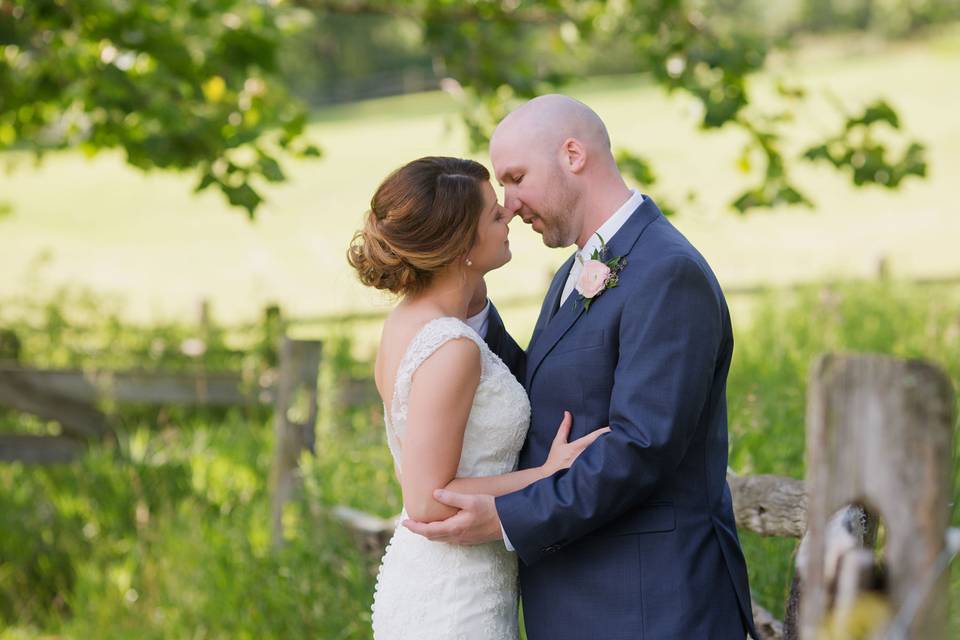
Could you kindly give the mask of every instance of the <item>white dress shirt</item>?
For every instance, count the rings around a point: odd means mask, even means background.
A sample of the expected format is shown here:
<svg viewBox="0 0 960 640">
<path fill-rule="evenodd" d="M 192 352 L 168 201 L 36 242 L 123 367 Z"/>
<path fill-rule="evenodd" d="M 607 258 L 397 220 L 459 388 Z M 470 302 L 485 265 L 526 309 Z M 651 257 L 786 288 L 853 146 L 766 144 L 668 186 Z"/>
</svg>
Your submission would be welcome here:
<svg viewBox="0 0 960 640">
<path fill-rule="evenodd" d="M 561 296 L 560 305 L 564 303 L 575 288 L 578 279 L 583 267 L 584 262 L 591 259 L 593 252 L 600 249 L 601 243 L 599 236 L 603 238 L 603 243 L 609 243 L 611 239 L 643 201 L 643 195 L 638 191 L 634 189 L 630 197 L 617 211 L 613 213 L 587 241 L 582 249 L 577 252 Z"/>
<path fill-rule="evenodd" d="M 473 316 L 466 318 L 465 323 L 478 334 L 481 338 L 485 338 L 488 328 L 488 317 L 491 303 L 488 298 L 482 311 Z"/>
<path fill-rule="evenodd" d="M 589 238 L 582 249 L 578 251 L 564 287 L 560 302 L 561 306 L 574 289 L 585 261 L 591 259 L 594 249 L 600 250 L 601 242 L 597 235 L 598 233 L 607 244 L 643 201 L 644 197 L 638 190 L 634 189 L 626 202 L 604 222 L 594 235 Z M 482 311 L 477 314 L 466 319 L 466 324 L 476 331 L 482 338 L 486 338 L 490 305 L 489 298 L 487 303 Z M 515 550 L 501 523 L 501 530 L 506 548 L 510 551 Z"/>
</svg>

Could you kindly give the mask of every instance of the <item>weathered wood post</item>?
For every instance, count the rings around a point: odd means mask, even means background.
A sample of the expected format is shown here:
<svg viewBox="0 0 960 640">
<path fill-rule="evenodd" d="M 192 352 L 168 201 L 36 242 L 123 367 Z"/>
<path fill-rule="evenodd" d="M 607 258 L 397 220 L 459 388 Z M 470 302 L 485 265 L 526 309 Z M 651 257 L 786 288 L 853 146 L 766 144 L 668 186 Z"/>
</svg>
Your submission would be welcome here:
<svg viewBox="0 0 960 640">
<path fill-rule="evenodd" d="M 272 538 L 274 546 L 280 546 L 283 541 L 282 515 L 285 504 L 291 499 L 299 484 L 299 456 L 304 449 L 312 450 L 315 424 L 317 416 L 317 385 L 321 351 L 321 342 L 296 340 L 284 336 L 280 351 L 279 374 L 276 387 L 274 428 L 275 448 L 271 476 L 272 504 Z"/>
<path fill-rule="evenodd" d="M 0 361 L 9 364 L 15 364 L 19 362 L 21 349 L 22 344 L 16 332 L 10 329 L 0 329 Z"/>
<path fill-rule="evenodd" d="M 831 602 L 836 585 L 828 584 L 824 559 L 826 550 L 825 527 L 832 513 L 849 504 L 862 504 L 881 517 L 886 528 L 884 559 L 887 574 L 886 594 L 891 616 L 901 609 L 916 586 L 924 584 L 945 544 L 951 494 L 954 411 L 954 394 L 948 378 L 937 368 L 925 362 L 868 355 L 826 355 L 817 360 L 811 370 L 807 405 L 806 444 L 809 546 L 800 603 L 800 627 L 803 640 L 814 640 L 836 603 Z M 935 581 L 909 628 L 909 638 L 945 639 L 947 582 L 945 574 Z M 839 559 L 845 583 L 857 582 L 863 567 L 850 566 L 854 559 Z M 851 606 L 848 594 L 839 603 L 844 610 Z"/>
<path fill-rule="evenodd" d="M 197 323 L 201 335 L 205 340 L 209 333 L 211 326 L 211 306 L 208 298 L 202 298 L 197 300 L 195 310 Z"/>
</svg>

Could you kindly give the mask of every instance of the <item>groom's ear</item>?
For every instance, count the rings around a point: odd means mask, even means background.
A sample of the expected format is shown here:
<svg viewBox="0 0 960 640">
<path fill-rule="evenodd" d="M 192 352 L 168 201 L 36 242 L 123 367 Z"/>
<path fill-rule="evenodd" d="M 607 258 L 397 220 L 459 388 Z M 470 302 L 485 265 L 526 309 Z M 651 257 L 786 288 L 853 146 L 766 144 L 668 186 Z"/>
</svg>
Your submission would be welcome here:
<svg viewBox="0 0 960 640">
<path fill-rule="evenodd" d="M 561 144 L 561 158 L 563 165 L 572 173 L 579 173 L 584 169 L 586 162 L 586 150 L 584 145 L 576 138 L 568 138 Z"/>
</svg>

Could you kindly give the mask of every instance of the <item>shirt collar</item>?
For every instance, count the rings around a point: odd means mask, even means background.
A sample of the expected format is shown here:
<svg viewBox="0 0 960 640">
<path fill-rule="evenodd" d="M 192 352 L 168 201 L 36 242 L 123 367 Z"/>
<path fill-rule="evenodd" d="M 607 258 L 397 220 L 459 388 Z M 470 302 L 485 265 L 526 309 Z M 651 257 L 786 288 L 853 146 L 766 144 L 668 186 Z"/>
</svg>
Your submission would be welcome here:
<svg viewBox="0 0 960 640">
<path fill-rule="evenodd" d="M 591 259 L 594 250 L 600 250 L 601 242 L 597 235 L 602 236 L 604 244 L 608 244 L 619 229 L 623 226 L 630 216 L 640 205 L 645 197 L 637 189 L 631 189 L 631 195 L 627 201 L 604 222 L 595 234 L 591 235 L 582 249 L 578 251 L 576 255 L 581 262 Z"/>
</svg>

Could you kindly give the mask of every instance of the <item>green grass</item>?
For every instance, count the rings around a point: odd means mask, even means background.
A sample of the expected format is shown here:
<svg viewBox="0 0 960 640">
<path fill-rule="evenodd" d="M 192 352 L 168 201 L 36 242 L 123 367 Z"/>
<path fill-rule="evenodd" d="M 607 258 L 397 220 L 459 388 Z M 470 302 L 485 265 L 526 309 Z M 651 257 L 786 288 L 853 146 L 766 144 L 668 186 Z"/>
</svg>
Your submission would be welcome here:
<svg viewBox="0 0 960 640">
<path fill-rule="evenodd" d="M 324 402 L 317 430 L 317 456 L 304 458 L 305 492 L 285 515 L 287 546 L 279 555 L 269 552 L 268 474 L 273 437 L 269 411 L 124 408 L 116 416 L 121 426 L 120 447 L 96 447 L 80 463 L 50 468 L 0 465 L 0 627 L 0 640 L 54 636 L 65 638 L 280 638 L 309 636 L 360 640 L 369 637 L 369 611 L 378 557 L 364 557 L 340 527 L 322 517 L 323 507 L 344 504 L 388 517 L 400 510 L 400 497 L 384 437 L 380 405 L 343 410 L 329 401 L 337 377 L 369 373 L 369 363 L 353 361 L 349 343 L 330 337 L 322 377 Z M 728 387 L 732 467 L 739 473 L 771 473 L 803 478 L 806 379 L 811 361 L 822 351 L 863 351 L 929 359 L 942 367 L 960 390 L 960 290 L 887 284 L 811 288 L 795 294 L 771 293 L 757 302 L 751 321 L 735 325 L 736 349 Z M 754 595 L 761 604 L 782 617 L 795 541 L 741 533 Z M 185 328 L 126 329 L 127 338 L 118 340 L 108 316 L 94 330 L 127 347 L 181 336 Z M 30 344 L 29 359 L 48 362 L 78 348 L 68 332 L 57 342 Z M 0 409 L 0 431 L 42 431 L 49 427 Z M 960 603 L 960 570 L 954 567 L 950 600 Z M 949 638 L 960 634 L 960 610 L 953 608 Z M 158 361 L 165 366 L 184 366 L 169 353 Z M 960 496 L 960 470 L 955 468 L 954 501 Z M 82 314 L 88 300 L 61 311 Z M 960 526 L 960 510 L 953 508 L 952 523 Z"/>
<path fill-rule="evenodd" d="M 953 288 L 923 288 L 881 283 L 868 286 L 811 287 L 796 295 L 770 294 L 758 306 L 750 324 L 735 328 L 736 347 L 728 387 L 731 440 L 730 466 L 740 473 L 784 475 L 801 478 L 804 474 L 804 427 L 808 370 L 817 355 L 828 352 L 858 352 L 887 354 L 905 358 L 923 358 L 938 364 L 952 380 L 955 392 L 960 392 L 960 292 Z M 762 604 L 781 617 L 791 574 L 790 561 L 795 541 L 766 538 L 750 533 L 742 534 L 752 589 Z M 954 569 L 951 587 L 951 602 L 960 603 L 960 570 Z M 960 610 L 953 606 L 950 638 L 960 635 Z M 953 502 L 960 498 L 960 467 L 955 464 Z M 960 526 L 960 509 L 951 504 L 953 526 Z M 960 433 L 955 429 L 955 459 L 960 461 Z"/>
<path fill-rule="evenodd" d="M 318 456 L 305 464 L 306 494 L 287 514 L 289 544 L 281 555 L 268 553 L 267 477 L 272 443 L 270 419 L 262 413 L 123 410 L 120 449 L 96 449 L 79 464 L 47 469 L 0 464 L 0 640 L 41 637 L 182 638 L 367 638 L 375 565 L 314 507 L 342 503 L 387 516 L 400 508 L 377 405 L 345 412 L 325 405 L 318 428 Z M 255 225 L 225 207 L 217 195 L 191 196 L 187 177 L 132 172 L 111 154 L 89 161 L 76 154 L 53 155 L 38 171 L 27 166 L 0 179 L 0 198 L 15 206 L 0 222 L 0 323 L 22 332 L 26 361 L 42 365 L 191 367 L 197 364 L 179 354 L 178 343 L 192 334 L 193 304 L 202 297 L 212 300 L 215 319 L 229 325 L 258 316 L 265 302 L 279 301 L 290 314 L 312 314 L 389 308 L 390 300 L 360 287 L 344 263 L 344 249 L 377 182 L 393 167 L 417 155 L 464 152 L 453 106 L 443 94 L 425 94 L 328 109 L 317 114 L 311 129 L 327 151 L 323 162 L 292 165 L 292 183 L 270 192 L 270 202 Z M 776 76 L 806 80 L 813 89 L 816 130 L 794 131 L 789 144 L 794 149 L 838 126 L 824 93 L 836 94 L 852 109 L 875 95 L 886 95 L 899 109 L 908 128 L 930 146 L 931 176 L 898 192 L 854 191 L 840 175 L 806 166 L 796 176 L 817 201 L 818 209 L 759 212 L 739 219 L 724 206 L 748 180 L 733 167 L 737 133 L 698 133 L 687 101 L 665 97 L 641 78 L 594 79 L 570 90 L 599 110 L 616 140 L 653 158 L 662 181 L 650 193 L 668 198 L 681 210 L 675 223 L 701 248 L 725 285 L 790 282 L 871 274 L 878 256 L 887 255 L 896 275 L 960 274 L 960 218 L 955 181 L 960 155 L 960 122 L 953 113 L 960 87 L 944 80 L 960 73 L 960 31 L 954 29 L 934 39 L 893 46 L 819 40 L 756 81 L 765 86 Z M 732 468 L 741 473 L 803 474 L 803 424 L 807 369 L 823 350 L 859 350 L 929 358 L 942 366 L 960 389 L 960 300 L 955 289 L 879 284 L 771 295 L 750 303 L 732 299 L 736 347 L 729 387 Z M 534 234 L 518 225 L 513 234 L 515 260 L 490 278 L 494 298 L 542 292 L 547 274 L 566 254 L 545 249 Z M 753 589 L 762 604 L 781 616 L 794 542 L 742 534 Z M 327 328 L 325 390 L 344 372 L 363 373 L 368 366 L 351 358 L 368 354 L 378 323 Z M 266 330 L 214 332 L 206 365 L 214 368 L 258 366 L 271 358 Z M 537 309 L 516 307 L 503 315 L 521 341 L 528 336 Z M 51 426 L 0 410 L 0 430 L 48 432 Z M 960 570 L 953 570 L 951 600 L 960 603 Z M 949 637 L 960 637 L 960 612 L 954 606 Z M 362 342 L 361 350 L 333 339 L 337 332 Z M 145 330 L 129 326 L 130 319 L 150 324 Z"/>
<path fill-rule="evenodd" d="M 191 315 L 197 299 L 211 299 L 215 316 L 229 323 L 256 317 L 266 302 L 277 301 L 291 314 L 303 315 L 390 308 L 392 300 L 360 286 L 344 261 L 344 250 L 378 182 L 398 164 L 425 154 L 464 154 L 466 140 L 452 101 L 443 94 L 431 93 L 336 107 L 316 113 L 311 133 L 326 151 L 323 160 L 291 164 L 289 184 L 268 191 L 269 200 L 256 223 L 250 225 L 241 212 L 228 210 L 218 194 L 191 195 L 192 177 L 142 173 L 126 168 L 115 153 L 88 160 L 76 153 L 51 155 L 37 170 L 26 160 L 16 172 L 0 177 L 0 198 L 13 206 L 13 212 L 0 219 L 0 297 L 37 288 L 30 274 L 39 274 L 41 285 L 83 284 L 127 298 L 126 316 L 145 321 Z M 818 41 L 772 62 L 770 70 L 755 80 L 763 104 L 772 105 L 769 88 L 776 78 L 807 83 L 812 99 L 802 112 L 807 128 L 791 127 L 786 148 L 794 151 L 839 127 L 839 117 L 828 104 L 834 95 L 853 111 L 875 96 L 885 96 L 898 108 L 908 130 L 930 146 L 930 180 L 909 182 L 900 192 L 853 189 L 844 177 L 820 167 L 799 166 L 795 178 L 815 200 L 818 208 L 761 211 L 739 218 L 726 205 L 752 179 L 734 167 L 741 136 L 735 132 L 704 133 L 696 129 L 696 112 L 688 98 L 666 96 L 642 77 L 594 78 L 568 90 L 594 106 L 610 127 L 616 145 L 628 146 L 653 160 L 661 182 L 648 190 L 655 198 L 669 200 L 680 212 L 675 222 L 705 254 L 725 286 L 762 282 L 773 284 L 871 273 L 879 256 L 887 255 L 896 274 L 960 273 L 960 253 L 955 250 L 960 221 L 953 175 L 960 169 L 960 123 L 952 112 L 960 100 L 960 85 L 943 80 L 960 76 L 960 30 L 953 28 L 930 40 L 883 46 L 850 40 Z M 547 275 L 567 254 L 544 248 L 535 234 L 516 222 L 513 263 L 489 277 L 494 298 L 543 292 Z M 509 309 L 507 319 L 520 336 L 531 329 L 537 308 Z"/>
</svg>

